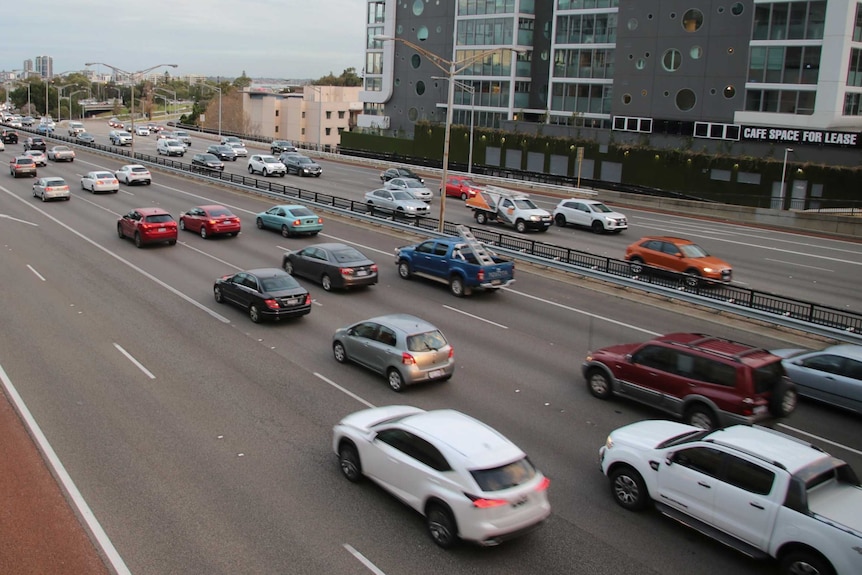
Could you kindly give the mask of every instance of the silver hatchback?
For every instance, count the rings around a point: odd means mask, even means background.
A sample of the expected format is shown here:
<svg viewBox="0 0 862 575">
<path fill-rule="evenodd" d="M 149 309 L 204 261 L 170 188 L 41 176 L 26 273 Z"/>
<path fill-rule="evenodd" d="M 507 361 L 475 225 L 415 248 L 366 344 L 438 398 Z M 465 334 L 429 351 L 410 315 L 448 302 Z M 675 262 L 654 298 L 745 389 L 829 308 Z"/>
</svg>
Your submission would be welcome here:
<svg viewBox="0 0 862 575">
<path fill-rule="evenodd" d="M 441 331 L 429 322 L 408 314 L 392 314 L 368 319 L 337 330 L 333 337 L 333 353 L 336 360 L 341 363 L 352 361 L 374 371 L 385 375 L 390 387 L 397 392 L 402 391 L 405 385 L 428 381 L 446 381 L 454 374 L 454 351 Z"/>
</svg>

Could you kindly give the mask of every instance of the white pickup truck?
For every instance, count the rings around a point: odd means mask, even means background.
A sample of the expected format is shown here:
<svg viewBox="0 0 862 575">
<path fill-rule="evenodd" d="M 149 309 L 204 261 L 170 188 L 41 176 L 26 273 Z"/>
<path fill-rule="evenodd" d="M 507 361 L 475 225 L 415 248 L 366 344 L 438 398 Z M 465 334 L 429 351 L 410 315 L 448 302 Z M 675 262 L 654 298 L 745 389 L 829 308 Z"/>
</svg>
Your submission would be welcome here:
<svg viewBox="0 0 862 575">
<path fill-rule="evenodd" d="M 613 431 L 600 451 L 601 470 L 609 479 L 611 492 L 618 504 L 629 510 L 641 510 L 651 502 L 664 514 L 753 558 L 777 560 L 781 575 L 857 575 L 862 573 L 862 487 L 850 466 L 814 446 L 785 434 L 761 427 L 740 425 L 709 431 L 672 421 L 641 421 Z"/>
</svg>

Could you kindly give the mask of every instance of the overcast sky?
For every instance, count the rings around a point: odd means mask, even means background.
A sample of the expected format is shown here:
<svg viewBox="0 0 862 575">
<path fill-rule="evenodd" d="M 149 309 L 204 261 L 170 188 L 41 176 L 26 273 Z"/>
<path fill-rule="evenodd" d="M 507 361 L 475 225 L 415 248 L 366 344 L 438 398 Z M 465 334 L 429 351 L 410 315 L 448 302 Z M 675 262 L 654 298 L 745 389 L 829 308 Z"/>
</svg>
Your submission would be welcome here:
<svg viewBox="0 0 862 575">
<path fill-rule="evenodd" d="M 52 57 L 54 74 L 84 68 L 85 62 L 103 62 L 129 72 L 136 72 L 162 63 L 179 64 L 177 69 L 168 69 L 171 75 L 240 76 L 244 70 L 249 77 L 313 79 L 332 73 L 337 75 L 350 66 L 360 73 L 364 64 L 365 0 L 27 0 L 16 7 L 8 6 L 0 20 L 0 70 L 22 69 L 24 60 L 43 55 Z"/>
</svg>

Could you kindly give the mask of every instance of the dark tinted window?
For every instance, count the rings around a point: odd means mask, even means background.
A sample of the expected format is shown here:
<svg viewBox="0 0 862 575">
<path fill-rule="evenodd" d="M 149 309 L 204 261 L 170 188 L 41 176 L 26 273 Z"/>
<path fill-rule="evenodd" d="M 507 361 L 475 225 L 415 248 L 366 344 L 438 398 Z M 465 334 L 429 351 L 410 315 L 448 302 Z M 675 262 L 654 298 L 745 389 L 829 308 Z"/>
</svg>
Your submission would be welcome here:
<svg viewBox="0 0 862 575">
<path fill-rule="evenodd" d="M 167 214 L 158 214 L 146 216 L 145 221 L 149 223 L 161 223 L 170 222 L 174 221 L 171 215 Z"/>
<path fill-rule="evenodd" d="M 340 263 L 345 262 L 362 260 L 366 258 L 362 255 L 359 251 L 352 248 L 347 248 L 341 249 L 332 252 L 332 255 L 335 260 Z"/>
<path fill-rule="evenodd" d="M 805 367 L 816 370 L 836 374 L 841 373 L 844 360 L 842 357 L 828 354 L 823 354 L 803 360 L 801 364 Z"/>
<path fill-rule="evenodd" d="M 268 292 L 284 290 L 299 287 L 298 282 L 291 276 L 287 275 L 281 276 L 274 276 L 276 277 L 265 278 L 261 280 L 263 290 Z"/>
<path fill-rule="evenodd" d="M 736 368 L 732 365 L 723 363 L 709 358 L 701 357 L 694 357 L 690 376 L 694 379 L 708 383 L 720 385 L 732 388 L 736 386 Z"/>
<path fill-rule="evenodd" d="M 387 444 L 433 469 L 440 471 L 449 471 L 451 468 L 443 455 L 432 445 L 428 442 L 406 431 L 398 429 L 392 429 L 379 432 L 376 439 Z"/>
<path fill-rule="evenodd" d="M 302 207 L 298 208 L 291 208 L 291 212 L 294 217 L 299 217 L 314 216 L 313 212 L 306 208 Z"/>
<path fill-rule="evenodd" d="M 476 482 L 482 491 L 487 492 L 499 491 L 520 485 L 531 480 L 536 474 L 536 469 L 526 457 L 519 460 L 500 467 L 480 470 L 471 470 L 470 472 Z"/>
<path fill-rule="evenodd" d="M 670 372 L 674 370 L 676 363 L 674 350 L 660 346 L 647 345 L 636 352 L 632 357 L 632 361 L 643 366 Z"/>
<path fill-rule="evenodd" d="M 378 324 L 370 322 L 364 322 L 354 327 L 353 332 L 353 336 L 360 337 L 370 339 L 375 339 L 379 326 Z"/>
<path fill-rule="evenodd" d="M 707 447 L 697 447 L 679 451 L 674 454 L 673 459 L 674 463 L 681 465 L 713 477 L 717 477 L 721 469 L 722 457 L 722 453 L 714 449 Z"/>
<path fill-rule="evenodd" d="M 758 465 L 734 456 L 729 456 L 728 464 L 726 474 L 725 481 L 730 484 L 750 492 L 762 495 L 766 495 L 770 493 L 774 479 L 774 473 Z"/>
</svg>

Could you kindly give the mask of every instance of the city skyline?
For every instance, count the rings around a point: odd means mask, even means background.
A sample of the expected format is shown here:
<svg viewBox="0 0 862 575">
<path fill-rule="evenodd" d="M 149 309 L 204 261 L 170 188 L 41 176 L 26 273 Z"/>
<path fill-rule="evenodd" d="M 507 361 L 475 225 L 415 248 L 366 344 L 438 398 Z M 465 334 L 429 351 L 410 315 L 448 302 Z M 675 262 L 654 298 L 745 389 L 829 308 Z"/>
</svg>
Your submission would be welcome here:
<svg viewBox="0 0 862 575">
<path fill-rule="evenodd" d="M 48 34 L 34 34 L 31 28 L 19 26 L 12 20 L 0 21 L 0 33 L 6 47 L 0 60 L 0 71 L 22 70 L 25 61 L 41 56 L 52 57 L 54 74 L 86 69 L 85 62 L 102 61 L 132 73 L 162 63 L 176 63 L 178 68 L 170 70 L 171 75 L 240 76 L 271 78 L 317 78 L 332 73 L 338 75 L 349 67 L 360 73 L 363 65 L 366 2 L 362 0 L 328 0 L 324 3 L 299 0 L 249 0 L 242 2 L 222 0 L 187 0 L 179 4 L 165 0 L 152 0 L 144 13 L 136 6 L 102 0 L 81 0 L 73 5 L 57 0 L 35 0 L 31 6 L 39 15 L 39 27 Z"/>
</svg>

